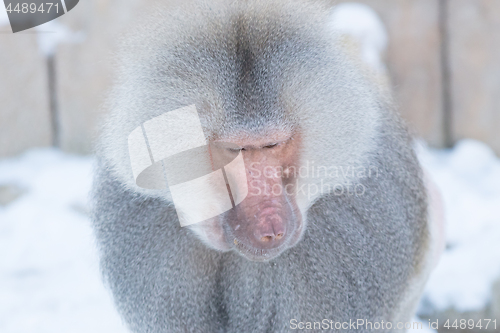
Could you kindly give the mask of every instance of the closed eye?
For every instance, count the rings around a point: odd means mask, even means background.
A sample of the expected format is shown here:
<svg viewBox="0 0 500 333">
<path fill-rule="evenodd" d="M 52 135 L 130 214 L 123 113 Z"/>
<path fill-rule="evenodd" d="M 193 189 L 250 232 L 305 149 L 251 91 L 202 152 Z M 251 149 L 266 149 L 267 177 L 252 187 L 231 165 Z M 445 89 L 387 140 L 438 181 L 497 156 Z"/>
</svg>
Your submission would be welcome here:
<svg viewBox="0 0 500 333">
<path fill-rule="evenodd" d="M 227 148 L 229 151 L 234 152 L 238 152 L 243 150 L 244 152 L 245 148 Z"/>
<path fill-rule="evenodd" d="M 272 143 L 274 144 L 267 145 L 262 148 L 272 148 L 277 146 L 279 144 L 277 143 Z"/>
</svg>

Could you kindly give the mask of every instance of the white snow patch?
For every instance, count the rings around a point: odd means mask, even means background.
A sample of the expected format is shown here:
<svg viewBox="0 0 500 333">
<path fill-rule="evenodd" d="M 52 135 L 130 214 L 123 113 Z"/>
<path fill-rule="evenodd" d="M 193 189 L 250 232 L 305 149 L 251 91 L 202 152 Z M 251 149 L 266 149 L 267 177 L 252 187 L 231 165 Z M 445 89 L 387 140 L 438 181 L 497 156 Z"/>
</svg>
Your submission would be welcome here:
<svg viewBox="0 0 500 333">
<path fill-rule="evenodd" d="M 442 256 L 426 287 L 425 297 L 434 309 L 443 310 L 452 307 L 459 311 L 469 311 L 480 310 L 490 301 L 493 283 L 500 277 L 500 161 L 488 146 L 478 141 L 468 139 L 460 141 L 452 150 L 434 150 L 420 146 L 419 155 L 422 163 L 429 171 L 442 193 L 446 219 L 446 241 L 447 247 Z"/>
<path fill-rule="evenodd" d="M 350 36 L 359 43 L 361 50 L 361 60 L 378 73 L 386 73 L 386 68 L 382 56 L 387 46 L 388 41 L 388 37 L 386 29 L 376 12 L 370 7 L 366 5 L 358 3 L 342 3 L 333 8 L 330 18 L 332 28 L 343 34 Z"/>
<path fill-rule="evenodd" d="M 117 314 L 100 278 L 97 255 L 93 241 L 89 218 L 84 214 L 91 182 L 92 158 L 67 155 L 53 149 L 41 149 L 30 151 L 18 157 L 0 161 L 0 185 L 17 185 L 27 190 L 25 194 L 4 207 L 0 206 L 0 287 L 0 332 L 40 333 L 69 332 L 77 333 L 100 332 L 127 332 Z"/>
</svg>

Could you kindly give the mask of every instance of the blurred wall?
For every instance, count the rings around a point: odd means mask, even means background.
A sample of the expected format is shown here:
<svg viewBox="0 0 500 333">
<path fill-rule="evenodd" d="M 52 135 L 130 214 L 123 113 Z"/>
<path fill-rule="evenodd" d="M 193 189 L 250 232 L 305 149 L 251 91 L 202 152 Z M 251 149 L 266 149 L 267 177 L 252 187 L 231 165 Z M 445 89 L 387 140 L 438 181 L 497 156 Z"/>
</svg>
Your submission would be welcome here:
<svg viewBox="0 0 500 333">
<path fill-rule="evenodd" d="M 44 146 L 52 144 L 52 132 L 48 85 L 47 65 L 45 57 L 39 53 L 35 34 L 24 34 L 19 36 L 12 34 L 0 33 L 0 156 L 12 155 L 34 146 Z"/>
<path fill-rule="evenodd" d="M 390 40 L 386 56 L 395 98 L 400 112 L 417 134 L 436 147 L 446 146 L 461 138 L 470 137 L 486 142 L 500 154 L 500 105 L 500 0 L 358 0 L 334 2 L 360 2 L 370 5 L 380 16 L 387 28 Z M 33 29 L 23 33 L 11 34 L 8 25 L 0 28 L 0 156 L 14 155 L 30 147 L 56 145 L 69 152 L 90 153 L 102 102 L 112 80 L 112 60 L 117 42 L 117 37 L 142 10 L 160 0 L 83 0 L 70 12 L 56 21 L 66 30 L 66 41 L 57 45 L 52 56 L 41 53 L 40 47 L 46 32 L 37 32 Z"/>
</svg>

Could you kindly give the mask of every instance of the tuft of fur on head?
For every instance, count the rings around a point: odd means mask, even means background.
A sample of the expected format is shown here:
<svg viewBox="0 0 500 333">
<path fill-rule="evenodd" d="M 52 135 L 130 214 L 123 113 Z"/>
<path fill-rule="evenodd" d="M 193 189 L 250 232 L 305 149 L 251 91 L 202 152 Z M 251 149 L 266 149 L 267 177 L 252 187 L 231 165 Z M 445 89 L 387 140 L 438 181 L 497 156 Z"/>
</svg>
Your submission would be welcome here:
<svg viewBox="0 0 500 333">
<path fill-rule="evenodd" d="M 196 105 L 207 140 L 222 139 L 247 132 L 258 136 L 267 130 L 301 132 L 302 147 L 301 162 L 311 161 L 325 166 L 362 165 L 366 162 L 368 153 L 375 148 L 381 107 L 376 91 L 342 52 L 339 37 L 331 28 L 329 9 L 316 2 L 266 0 L 250 1 L 232 1 L 218 0 L 207 2 L 187 2 L 158 11 L 127 35 L 121 48 L 117 79 L 106 105 L 109 111 L 98 146 L 98 153 L 116 178 L 127 187 L 143 195 L 171 200 L 168 191 L 139 189 L 133 178 L 127 144 L 128 135 L 145 121 L 169 111 L 192 104 Z M 317 197 L 298 197 L 299 209 L 304 213 Z M 317 183 L 321 179 L 305 178 L 300 182 Z"/>
</svg>

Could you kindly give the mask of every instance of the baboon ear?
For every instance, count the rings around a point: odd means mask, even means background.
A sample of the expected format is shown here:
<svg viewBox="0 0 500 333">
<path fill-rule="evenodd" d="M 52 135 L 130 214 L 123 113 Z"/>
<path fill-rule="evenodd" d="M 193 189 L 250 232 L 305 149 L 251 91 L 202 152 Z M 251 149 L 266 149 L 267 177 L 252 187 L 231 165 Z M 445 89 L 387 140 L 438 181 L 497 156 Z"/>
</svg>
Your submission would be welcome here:
<svg viewBox="0 0 500 333">
<path fill-rule="evenodd" d="M 18 0 L 4 0 L 4 2 L 13 33 L 32 28 L 55 19 L 63 15 L 75 7 L 79 0 L 58 0 L 50 2 L 45 2 L 45 0 L 32 0 L 29 2 Z"/>
</svg>

